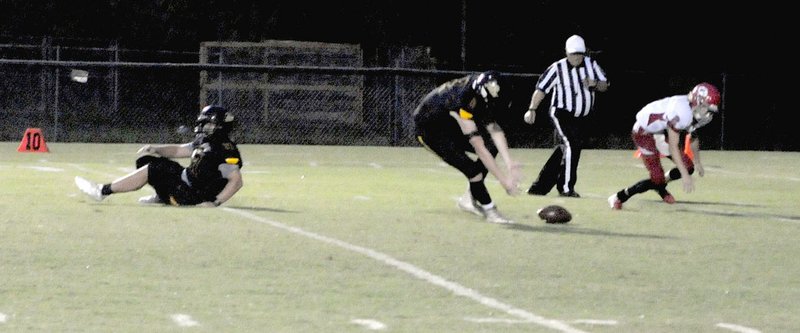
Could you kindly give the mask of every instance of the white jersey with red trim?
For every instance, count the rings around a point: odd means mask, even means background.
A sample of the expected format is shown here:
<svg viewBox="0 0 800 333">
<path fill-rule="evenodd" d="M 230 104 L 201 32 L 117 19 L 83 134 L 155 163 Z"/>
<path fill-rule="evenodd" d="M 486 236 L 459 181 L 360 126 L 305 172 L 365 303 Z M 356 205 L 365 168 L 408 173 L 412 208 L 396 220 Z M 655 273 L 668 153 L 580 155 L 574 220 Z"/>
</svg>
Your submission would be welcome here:
<svg viewBox="0 0 800 333">
<path fill-rule="evenodd" d="M 636 121 L 633 127 L 633 132 L 641 132 L 653 134 L 665 133 L 668 127 L 672 128 L 676 131 L 682 131 L 688 129 L 693 122 L 693 113 L 687 95 L 678 95 L 654 101 L 648 104 L 639 111 L 636 116 Z"/>
</svg>

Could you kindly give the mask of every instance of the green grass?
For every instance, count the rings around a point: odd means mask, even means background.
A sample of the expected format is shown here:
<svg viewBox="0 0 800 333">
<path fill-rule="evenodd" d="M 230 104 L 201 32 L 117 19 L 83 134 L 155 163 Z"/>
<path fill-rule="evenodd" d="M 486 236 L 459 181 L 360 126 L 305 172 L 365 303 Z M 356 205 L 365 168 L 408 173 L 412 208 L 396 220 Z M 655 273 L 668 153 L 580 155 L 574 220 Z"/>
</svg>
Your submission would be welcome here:
<svg viewBox="0 0 800 333">
<path fill-rule="evenodd" d="M 457 209 L 454 200 L 466 190 L 466 179 L 422 148 L 242 145 L 245 188 L 219 209 L 140 206 L 136 199 L 152 193 L 149 187 L 133 193 L 114 195 L 99 204 L 86 200 L 72 183 L 76 174 L 104 183 L 131 172 L 138 145 L 48 143 L 51 153 L 16 153 L 17 142 L 6 142 L 0 170 L 0 332 L 369 332 L 352 319 L 371 319 L 383 323 L 392 332 L 554 332 L 543 320 L 525 321 L 536 315 L 585 332 L 724 332 L 719 323 L 735 324 L 765 332 L 800 331 L 800 189 L 800 153 L 705 151 L 706 177 L 696 177 L 696 192 L 683 194 L 678 183 L 669 186 L 679 203 L 664 205 L 653 192 L 639 195 L 627 202 L 623 211 L 609 210 L 606 197 L 646 176 L 646 172 L 630 151 L 589 150 L 583 153 L 577 189 L 584 198 L 506 196 L 493 177 L 487 183 L 501 211 L 518 222 L 514 226 L 492 225 Z M 536 209 L 549 204 L 561 204 L 573 212 L 574 220 L 566 225 L 546 225 L 535 216 Z M 517 148 L 511 152 L 524 165 L 527 186 L 551 151 Z M 181 327 L 170 318 L 175 314 L 188 314 L 199 326 Z M 588 319 L 617 322 L 613 325 L 592 325 L 575 321 Z M 408 272 L 432 274 L 421 279 Z"/>
</svg>

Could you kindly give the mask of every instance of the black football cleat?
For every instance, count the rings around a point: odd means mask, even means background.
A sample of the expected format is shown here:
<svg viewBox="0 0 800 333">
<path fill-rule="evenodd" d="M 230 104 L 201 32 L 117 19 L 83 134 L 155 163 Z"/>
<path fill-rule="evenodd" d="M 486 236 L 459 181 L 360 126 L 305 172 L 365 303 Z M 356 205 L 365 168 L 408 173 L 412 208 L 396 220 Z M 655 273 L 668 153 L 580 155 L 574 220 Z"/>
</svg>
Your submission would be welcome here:
<svg viewBox="0 0 800 333">
<path fill-rule="evenodd" d="M 576 192 L 574 191 L 570 191 L 568 192 L 561 192 L 558 194 L 562 197 L 567 197 L 578 198 L 582 197 Z"/>
</svg>

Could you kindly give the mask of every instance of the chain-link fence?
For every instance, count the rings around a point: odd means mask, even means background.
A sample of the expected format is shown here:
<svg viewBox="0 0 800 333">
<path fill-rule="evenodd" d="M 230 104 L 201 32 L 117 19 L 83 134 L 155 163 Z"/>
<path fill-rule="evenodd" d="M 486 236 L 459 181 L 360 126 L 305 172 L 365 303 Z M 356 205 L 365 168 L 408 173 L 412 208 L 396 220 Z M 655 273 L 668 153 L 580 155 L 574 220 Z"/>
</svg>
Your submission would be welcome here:
<svg viewBox="0 0 800 333">
<path fill-rule="evenodd" d="M 423 96 L 437 85 L 468 72 L 382 68 L 369 68 L 181 63 L 154 63 L 109 61 L 19 60 L 0 59 L 0 114 L 0 141 L 19 141 L 26 128 L 41 127 L 48 141 L 69 142 L 186 142 L 191 136 L 178 130 L 181 125 L 190 127 L 202 105 L 217 103 L 230 108 L 241 121 L 236 140 L 242 143 L 360 145 L 415 145 L 411 113 Z M 667 96 L 686 93 L 696 82 L 709 81 L 723 89 L 723 113 L 704 129 L 703 140 L 706 149 L 800 150 L 798 135 L 783 119 L 784 111 L 775 99 L 764 99 L 769 86 L 753 89 L 754 77 L 749 75 L 691 75 L 623 72 L 610 74 L 612 85 L 609 91 L 600 95 L 586 146 L 593 148 L 631 148 L 629 133 L 636 112 L 647 102 Z M 538 74 L 512 74 L 502 86 L 511 94 L 512 109 L 499 119 L 513 147 L 552 147 L 552 129 L 542 108 L 534 126 L 522 123 Z M 75 76 L 75 69 L 89 73 L 86 82 Z"/>
<path fill-rule="evenodd" d="M 412 142 L 413 125 L 410 115 L 419 100 L 437 83 L 455 77 L 461 73 L 427 73 L 423 74 L 395 73 L 379 70 L 263 66 L 207 65 L 32 61 L 0 62 L 0 73 L 5 79 L 0 89 L 3 98 L 0 104 L 5 119 L 0 134 L 1 140 L 16 140 L 27 127 L 41 127 L 49 141 L 76 142 L 143 142 L 184 141 L 188 138 L 177 130 L 180 126 L 191 126 L 200 108 L 208 104 L 221 104 L 232 110 L 239 119 L 238 141 L 245 143 L 319 144 L 358 145 L 404 145 Z M 88 72 L 86 83 L 72 77 L 75 69 Z"/>
</svg>

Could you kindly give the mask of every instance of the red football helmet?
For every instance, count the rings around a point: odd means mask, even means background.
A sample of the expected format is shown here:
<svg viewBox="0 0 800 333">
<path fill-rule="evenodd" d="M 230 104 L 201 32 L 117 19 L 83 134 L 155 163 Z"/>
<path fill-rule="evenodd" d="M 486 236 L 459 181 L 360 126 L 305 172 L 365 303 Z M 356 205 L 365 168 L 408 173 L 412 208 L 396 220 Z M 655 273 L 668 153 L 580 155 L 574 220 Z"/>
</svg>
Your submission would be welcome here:
<svg viewBox="0 0 800 333">
<path fill-rule="evenodd" d="M 714 86 L 712 84 L 703 82 L 704 83 L 697 84 L 691 91 L 688 96 L 692 108 L 693 108 L 701 104 L 707 105 L 710 111 L 717 112 L 721 101 L 721 95 L 718 89 Z"/>
</svg>

